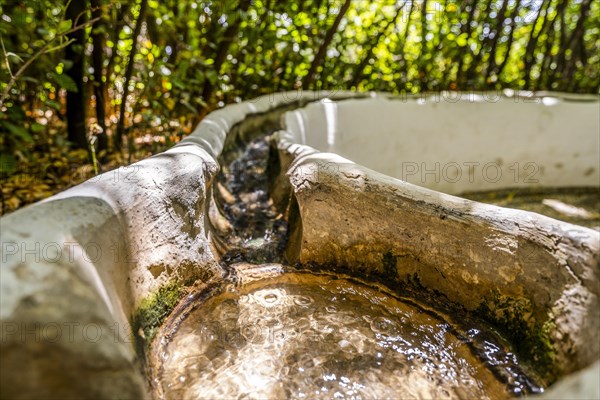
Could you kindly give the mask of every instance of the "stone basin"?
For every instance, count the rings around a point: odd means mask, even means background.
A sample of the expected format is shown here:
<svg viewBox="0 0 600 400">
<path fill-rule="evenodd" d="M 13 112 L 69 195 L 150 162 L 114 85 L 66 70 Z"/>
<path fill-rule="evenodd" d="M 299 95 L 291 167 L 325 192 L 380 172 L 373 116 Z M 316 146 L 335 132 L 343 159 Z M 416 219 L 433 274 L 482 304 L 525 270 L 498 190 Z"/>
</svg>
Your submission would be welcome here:
<svg viewBox="0 0 600 400">
<path fill-rule="evenodd" d="M 226 257 L 235 226 L 223 216 L 223 206 L 231 196 L 220 184 L 219 166 L 229 165 L 242 148 L 260 135 L 271 134 L 268 175 L 271 202 L 290 226 L 282 252 L 283 262 L 324 270 L 347 273 L 384 283 L 393 290 L 408 290 L 477 316 L 503 331 L 528 360 L 545 385 L 554 384 L 544 395 L 553 398 L 598 397 L 600 315 L 598 309 L 600 232 L 530 212 L 493 206 L 454 196 L 461 193 L 510 188 L 599 187 L 598 97 L 554 93 L 523 94 L 451 93 L 397 97 L 379 94 L 293 92 L 276 94 L 223 108 L 206 116 L 194 133 L 170 150 L 135 164 L 106 173 L 55 196 L 0 219 L 2 248 L 0 320 L 2 325 L 1 398 L 93 397 L 114 398 L 160 397 L 156 382 L 159 352 L 169 330 L 186 309 L 187 299 L 222 280 L 227 272 Z"/>
</svg>

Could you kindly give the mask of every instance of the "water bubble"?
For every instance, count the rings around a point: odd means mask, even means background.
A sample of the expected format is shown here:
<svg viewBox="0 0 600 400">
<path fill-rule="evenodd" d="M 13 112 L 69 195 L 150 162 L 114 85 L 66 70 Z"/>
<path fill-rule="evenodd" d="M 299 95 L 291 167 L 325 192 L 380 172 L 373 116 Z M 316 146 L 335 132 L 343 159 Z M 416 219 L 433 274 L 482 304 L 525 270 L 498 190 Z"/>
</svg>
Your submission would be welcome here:
<svg viewBox="0 0 600 400">
<path fill-rule="evenodd" d="M 268 289 L 259 291 L 254 295 L 255 301 L 263 306 L 268 307 L 272 307 L 283 302 L 281 301 L 286 298 L 287 293 L 284 291 L 276 289 Z"/>
<path fill-rule="evenodd" d="M 377 317 L 372 320 L 370 324 L 371 328 L 374 332 L 382 334 L 388 336 L 399 336 L 401 332 L 399 325 L 395 322 L 386 317 Z"/>
<path fill-rule="evenodd" d="M 304 296 L 300 295 L 298 296 L 294 296 L 293 300 L 295 304 L 301 306 L 305 307 L 313 303 L 313 299 L 308 296 Z"/>
<path fill-rule="evenodd" d="M 268 303 L 273 303 L 277 301 L 278 297 L 274 294 L 267 294 L 269 295 L 265 295 L 263 299 Z"/>
<path fill-rule="evenodd" d="M 352 346 L 350 342 L 346 340 L 340 340 L 338 343 L 338 344 L 342 349 L 346 349 Z"/>
</svg>

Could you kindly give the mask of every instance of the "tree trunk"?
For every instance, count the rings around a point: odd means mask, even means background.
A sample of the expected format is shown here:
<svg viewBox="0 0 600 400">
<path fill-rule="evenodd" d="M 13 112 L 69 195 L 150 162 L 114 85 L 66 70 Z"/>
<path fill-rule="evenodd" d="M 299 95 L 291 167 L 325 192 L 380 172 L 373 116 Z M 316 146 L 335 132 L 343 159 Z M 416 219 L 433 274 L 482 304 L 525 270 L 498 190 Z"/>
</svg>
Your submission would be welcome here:
<svg viewBox="0 0 600 400">
<path fill-rule="evenodd" d="M 473 0 L 469 2 L 470 8 L 466 23 L 461 25 L 461 34 L 466 34 L 467 39 L 467 43 L 465 47 L 468 49 L 468 42 L 471 36 L 472 30 L 471 22 L 472 22 L 474 18 L 477 5 L 477 1 Z M 462 71 L 464 66 L 465 54 L 461 54 L 459 59 L 458 66 L 456 74 L 456 83 L 458 84 L 463 81 L 463 75 Z M 483 47 L 483 41 L 482 44 Z"/>
<path fill-rule="evenodd" d="M 421 40 L 419 48 L 419 52 L 417 58 L 418 79 L 420 90 L 423 91 L 425 85 L 427 84 L 426 79 L 426 70 L 425 63 L 429 61 L 424 59 L 424 55 L 426 48 L 426 37 L 428 33 L 427 20 L 427 12 L 428 0 L 423 0 L 422 4 L 421 17 Z"/>
<path fill-rule="evenodd" d="M 494 36 L 492 40 L 489 56 L 487 61 L 487 65 L 485 77 L 485 84 L 488 85 L 491 75 L 496 67 L 496 55 L 497 47 L 499 40 L 502 35 L 504 26 L 504 22 L 506 13 L 508 6 L 509 0 L 503 0 L 502 5 L 497 17 L 497 22 Z"/>
<path fill-rule="evenodd" d="M 408 73 L 408 68 L 405 56 L 405 52 L 410 25 L 411 18 L 414 8 L 415 1 L 410 1 L 410 5 L 408 14 L 407 18 L 407 22 L 402 36 L 400 40 L 402 41 L 402 45 L 398 54 L 403 63 L 404 70 L 405 74 L 405 79 Z M 397 90 L 400 90 L 402 85 L 401 85 L 400 78 L 396 83 Z M 406 88 L 406 78 L 403 84 L 402 90 Z"/>
<path fill-rule="evenodd" d="M 133 41 L 124 78 L 123 94 L 121 104 L 114 145 L 117 150 L 121 149 L 123 135 L 124 137 L 125 119 L 125 114 L 127 102 L 127 98 L 129 94 L 129 85 L 133 72 L 135 55 L 137 52 L 137 42 L 145 16 L 147 5 L 147 0 L 141 0 L 139 14 L 132 36 Z"/>
<path fill-rule="evenodd" d="M 561 10 L 560 17 L 560 27 L 558 51 L 557 54 L 552 57 L 552 64 L 556 64 L 556 67 L 551 73 L 553 83 L 559 81 L 560 79 L 561 66 L 564 61 L 564 57 L 566 49 L 567 38 L 566 27 L 566 9 L 568 0 L 565 0 L 565 4 Z"/>
<path fill-rule="evenodd" d="M 121 33 L 125 26 L 129 26 L 126 20 L 130 11 L 133 2 L 121 3 L 119 10 L 114 7 L 111 8 L 110 23 L 111 29 L 108 36 L 113 44 L 107 64 L 105 69 L 106 73 L 107 83 L 104 94 L 105 98 L 109 99 L 108 87 L 111 83 L 110 79 L 113 75 L 118 52 L 117 49 L 117 45 Z M 119 110 L 114 102 L 108 102 L 106 103 L 110 108 L 109 114 L 117 114 Z M 117 3 L 111 3 L 116 5 Z"/>
<path fill-rule="evenodd" d="M 556 57 L 552 55 L 552 51 L 556 37 L 560 31 L 556 30 L 555 26 L 558 18 L 563 19 L 562 14 L 565 12 L 567 1 L 565 0 L 559 2 L 557 5 L 557 12 L 550 24 L 550 28 L 551 32 L 548 32 L 548 36 L 545 45 L 544 57 L 541 64 L 539 77 L 534 89 L 550 89 L 552 82 L 551 76 L 554 75 L 550 71 L 552 62 Z"/>
<path fill-rule="evenodd" d="M 172 52 L 169 58 L 169 62 L 174 65 L 176 65 L 180 51 L 188 45 L 189 41 L 189 29 L 187 22 L 188 13 L 190 9 L 188 2 L 181 5 L 183 9 L 183 13 L 180 12 L 180 5 L 178 1 L 175 1 L 172 6 L 172 10 L 175 22 L 178 32 L 175 33 L 171 46 Z"/>
<path fill-rule="evenodd" d="M 548 1 L 544 4 L 546 8 L 540 8 L 532 27 L 525 51 L 524 84 L 524 89 L 529 89 L 531 77 L 531 69 L 535 63 L 535 52 L 539 38 L 546 29 L 548 25 L 547 24 L 549 20 L 548 15 L 549 8 L 551 1 Z M 544 13 L 542 25 L 538 33 L 536 35 L 535 30 L 539 19 L 542 15 L 542 10 Z"/>
<path fill-rule="evenodd" d="M 584 32 L 584 25 L 590 11 L 591 5 L 591 0 L 584 0 L 581 6 L 579 18 L 574 29 L 566 43 L 566 45 L 560 53 L 559 61 L 556 69 L 560 71 L 561 80 L 559 90 L 566 90 L 569 86 L 573 73 L 575 69 L 575 65 L 578 60 L 585 61 L 580 58 L 581 52 L 578 52 L 578 48 L 582 43 Z M 571 51 L 569 59 L 566 58 L 567 50 Z"/>
<path fill-rule="evenodd" d="M 102 0 L 90 0 L 92 8 L 92 18 L 97 19 L 92 26 L 92 38 L 93 44 L 92 61 L 94 72 L 94 87 L 96 110 L 96 115 L 98 123 L 102 131 L 97 134 L 97 138 L 98 142 L 97 151 L 106 153 L 108 149 L 108 138 L 106 129 L 105 110 L 105 101 L 104 97 L 105 87 L 103 80 L 104 40 L 104 33 L 102 30 L 104 24 L 102 20 L 103 11 L 102 8 Z"/>
<path fill-rule="evenodd" d="M 442 33 L 444 24 L 443 20 L 445 16 L 446 12 L 447 0 L 443 0 L 438 3 L 438 5 L 441 9 L 441 20 L 437 20 L 437 30 L 434 36 L 435 41 L 432 47 L 434 51 L 431 58 L 425 67 L 425 73 L 431 77 L 436 63 L 435 57 L 441 55 L 444 59 L 446 58 L 443 53 L 444 48 L 442 44 L 444 37 Z M 429 89 L 439 90 L 443 82 L 444 77 L 442 74 L 434 87 L 429 86 Z"/>
<path fill-rule="evenodd" d="M 127 24 L 125 18 L 127 14 L 131 8 L 131 4 L 127 3 L 123 3 L 116 14 L 116 16 L 113 12 L 113 27 L 111 33 L 111 40 L 114 44 L 106 69 L 107 73 L 106 75 L 108 79 L 112 74 L 114 67 L 115 60 L 117 52 L 117 45 L 119 38 L 120 34 L 123 29 Z"/>
<path fill-rule="evenodd" d="M 228 26 L 224 34 L 214 61 L 213 68 L 217 75 L 217 80 L 220 73 L 221 68 L 226 59 L 230 47 L 239 31 L 241 20 L 251 4 L 251 0 L 240 0 L 239 9 L 237 13 L 237 20 L 231 22 Z M 209 104 L 211 98 L 214 90 L 215 85 L 207 79 L 205 82 L 202 93 L 202 98 L 205 103 Z"/>
<path fill-rule="evenodd" d="M 517 0 L 513 12 L 511 16 L 510 31 L 508 40 L 507 45 L 507 49 L 503 60 L 497 69 L 496 74 L 499 78 L 507 64 L 511 54 L 512 46 L 514 40 L 514 36 L 516 24 L 516 19 L 518 15 L 521 4 L 521 0 Z"/>
<path fill-rule="evenodd" d="M 80 29 L 68 34 L 68 38 L 72 42 L 65 48 L 65 59 L 72 61 L 73 65 L 66 73 L 75 83 L 77 87 L 77 91 L 67 90 L 66 103 L 66 114 L 68 130 L 68 139 L 75 147 L 80 148 L 87 149 L 88 145 L 86 130 L 86 120 L 85 116 L 86 100 L 84 89 L 85 61 L 83 51 L 85 44 L 85 29 Z M 72 21 L 72 27 L 80 25 L 86 21 L 86 2 L 82 0 L 80 1 L 70 1 L 65 14 L 66 18 Z"/>
<path fill-rule="evenodd" d="M 466 78 L 465 76 L 467 82 L 473 82 L 474 78 L 478 76 L 483 76 L 484 72 L 482 62 L 483 57 L 486 53 L 487 49 L 489 49 L 488 43 L 490 43 L 492 39 L 490 39 L 489 34 L 480 41 L 480 47 L 478 53 L 472 52 L 473 56 L 468 67 L 466 71 Z M 497 0 L 488 0 L 484 3 L 484 7 L 480 9 L 483 16 L 484 14 L 483 20 L 478 22 L 479 26 L 487 22 L 491 23 L 494 20 L 489 18 L 492 6 L 492 3 Z M 477 66 L 481 67 L 480 72 L 477 72 Z M 487 17 L 488 21 L 484 21 Z"/>
</svg>

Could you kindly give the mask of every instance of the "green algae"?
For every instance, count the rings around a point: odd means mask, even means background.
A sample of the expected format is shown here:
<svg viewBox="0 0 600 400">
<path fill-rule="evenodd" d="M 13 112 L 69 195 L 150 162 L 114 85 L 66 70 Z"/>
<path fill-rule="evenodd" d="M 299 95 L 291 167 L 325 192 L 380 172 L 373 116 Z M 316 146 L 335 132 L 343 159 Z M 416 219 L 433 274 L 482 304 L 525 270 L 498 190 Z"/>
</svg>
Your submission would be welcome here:
<svg viewBox="0 0 600 400">
<path fill-rule="evenodd" d="M 511 342 L 520 356 L 530 364 L 542 380 L 549 384 L 556 380 L 558 373 L 555 363 L 556 351 L 551 339 L 551 333 L 555 328 L 554 321 L 550 318 L 543 322 L 533 317 L 533 307 L 530 301 L 524 298 L 518 298 L 502 295 L 496 288 L 487 299 L 483 301 L 475 312 L 480 317 L 502 331 Z"/>
<path fill-rule="evenodd" d="M 175 307 L 179 301 L 183 293 L 183 289 L 184 285 L 173 280 L 162 287 L 142 301 L 140 305 L 135 312 L 132 320 L 132 324 L 135 341 L 138 354 L 143 355 L 147 347 L 152 341 L 156 335 L 160 327 L 167 317 Z"/>
</svg>

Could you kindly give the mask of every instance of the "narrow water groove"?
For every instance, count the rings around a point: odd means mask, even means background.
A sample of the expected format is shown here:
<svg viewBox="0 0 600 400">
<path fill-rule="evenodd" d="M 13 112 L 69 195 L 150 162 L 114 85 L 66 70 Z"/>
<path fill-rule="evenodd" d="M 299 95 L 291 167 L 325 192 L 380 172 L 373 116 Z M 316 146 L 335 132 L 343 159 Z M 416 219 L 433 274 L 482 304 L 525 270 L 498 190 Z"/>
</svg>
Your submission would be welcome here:
<svg viewBox="0 0 600 400">
<path fill-rule="evenodd" d="M 164 334 L 160 349 L 157 393 L 160 398 L 412 398 L 501 399 L 540 392 L 541 388 L 525 373 L 507 341 L 488 326 L 467 316 L 448 314 L 412 297 L 405 297 L 383 286 L 340 274 L 317 272 L 300 265 L 287 266 L 285 250 L 291 229 L 288 211 L 294 199 L 274 200 L 273 190 L 288 190 L 276 187 L 281 170 L 272 134 L 278 127 L 276 118 L 260 130 L 238 135 L 220 159 L 221 169 L 213 185 L 211 229 L 215 248 L 221 257 L 221 265 L 226 272 L 224 281 L 199 295 L 189 297 L 170 319 L 176 321 Z"/>
</svg>

